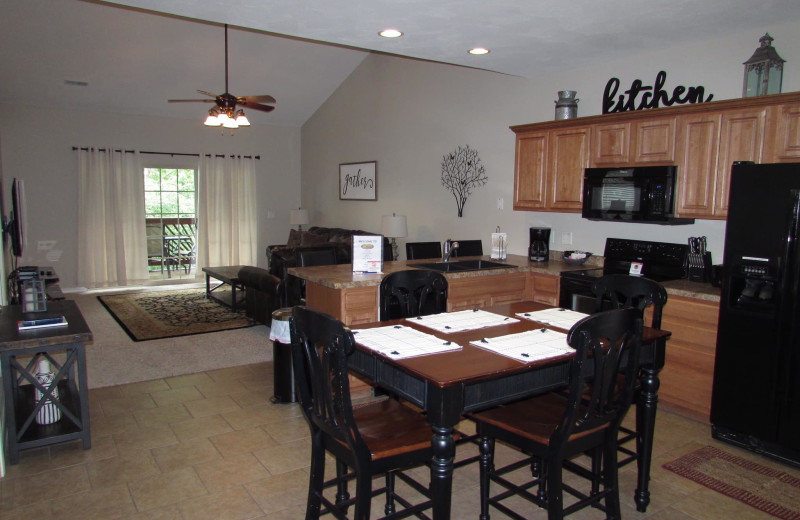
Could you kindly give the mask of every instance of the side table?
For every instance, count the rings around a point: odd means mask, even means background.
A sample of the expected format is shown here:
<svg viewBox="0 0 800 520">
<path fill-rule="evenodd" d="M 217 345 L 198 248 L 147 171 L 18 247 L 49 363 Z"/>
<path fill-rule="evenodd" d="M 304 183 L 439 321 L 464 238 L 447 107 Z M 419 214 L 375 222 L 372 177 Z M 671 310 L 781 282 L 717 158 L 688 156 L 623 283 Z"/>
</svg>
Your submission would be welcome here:
<svg viewBox="0 0 800 520">
<path fill-rule="evenodd" d="M 47 311 L 38 313 L 22 313 L 21 306 L 9 305 L 0 310 L 0 372 L 2 376 L 6 421 L 7 455 L 10 464 L 18 464 L 20 450 L 62 442 L 81 439 L 85 450 L 91 447 L 85 349 L 85 343 L 93 341 L 92 334 L 74 301 L 48 301 Z M 35 422 L 37 412 L 44 406 L 53 388 L 57 388 L 59 397 L 53 401 L 61 412 L 61 419 L 51 424 L 39 424 Z M 17 322 L 23 319 L 34 319 L 64 316 L 69 324 L 63 326 L 18 332 Z M 35 374 L 39 358 L 49 360 L 55 376 L 49 390 L 37 381 Z M 42 393 L 38 402 L 35 397 L 36 388 Z"/>
</svg>

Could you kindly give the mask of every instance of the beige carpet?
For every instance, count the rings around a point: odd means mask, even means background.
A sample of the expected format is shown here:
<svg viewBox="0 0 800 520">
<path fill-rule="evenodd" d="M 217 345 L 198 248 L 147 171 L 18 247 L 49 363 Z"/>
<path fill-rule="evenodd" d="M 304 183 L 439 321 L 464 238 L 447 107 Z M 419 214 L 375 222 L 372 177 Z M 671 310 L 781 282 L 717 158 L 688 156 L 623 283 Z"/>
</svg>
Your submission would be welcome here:
<svg viewBox="0 0 800 520">
<path fill-rule="evenodd" d="M 706 446 L 663 465 L 664 468 L 713 490 L 738 500 L 775 517 L 785 520 L 800 520 L 800 480 L 794 476 L 737 456 L 711 446 Z"/>
<path fill-rule="evenodd" d="M 272 360 L 272 345 L 269 339 L 269 328 L 261 325 L 240 329 L 140 342 L 134 342 L 117 323 L 97 299 L 98 292 L 67 294 L 67 298 L 76 301 L 94 337 L 94 341 L 86 346 L 88 380 L 90 388 L 95 388 L 194 373 L 216 369 L 268 361 Z M 159 287 L 158 290 L 184 288 L 188 286 Z"/>
</svg>

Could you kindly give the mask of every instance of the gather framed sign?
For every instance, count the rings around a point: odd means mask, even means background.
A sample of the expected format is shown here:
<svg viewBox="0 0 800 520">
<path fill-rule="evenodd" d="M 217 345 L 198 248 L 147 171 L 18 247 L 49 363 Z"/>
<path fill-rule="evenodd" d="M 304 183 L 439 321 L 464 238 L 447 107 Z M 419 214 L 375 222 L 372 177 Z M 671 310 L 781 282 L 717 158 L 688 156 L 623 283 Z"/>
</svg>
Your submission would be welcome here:
<svg viewBox="0 0 800 520">
<path fill-rule="evenodd" d="M 339 200 L 366 200 L 373 201 L 377 200 L 377 161 L 368 161 L 370 162 L 347 163 L 339 165 Z"/>
</svg>

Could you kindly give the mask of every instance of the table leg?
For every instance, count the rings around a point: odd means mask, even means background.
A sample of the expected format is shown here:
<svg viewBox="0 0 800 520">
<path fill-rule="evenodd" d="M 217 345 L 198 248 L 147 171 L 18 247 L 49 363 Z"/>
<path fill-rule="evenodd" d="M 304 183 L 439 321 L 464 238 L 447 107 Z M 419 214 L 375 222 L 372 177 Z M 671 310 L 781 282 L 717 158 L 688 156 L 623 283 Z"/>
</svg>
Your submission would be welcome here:
<svg viewBox="0 0 800 520">
<path fill-rule="evenodd" d="M 210 299 L 211 288 L 210 287 L 210 278 L 211 278 L 210 274 L 206 273 L 206 299 Z"/>
<path fill-rule="evenodd" d="M 660 369 L 652 367 L 643 367 L 640 372 L 640 379 L 641 389 L 639 401 L 636 408 L 637 436 L 637 450 L 638 482 L 634 495 L 637 511 L 645 512 L 650 501 L 649 482 L 653 443 L 658 397 L 658 390 L 660 383 L 658 375 Z"/>
<path fill-rule="evenodd" d="M 433 454 L 430 468 L 431 478 L 431 492 L 433 503 L 433 516 L 434 520 L 450 519 L 453 468 L 455 445 L 452 428 L 433 426 L 432 448 Z"/>
</svg>

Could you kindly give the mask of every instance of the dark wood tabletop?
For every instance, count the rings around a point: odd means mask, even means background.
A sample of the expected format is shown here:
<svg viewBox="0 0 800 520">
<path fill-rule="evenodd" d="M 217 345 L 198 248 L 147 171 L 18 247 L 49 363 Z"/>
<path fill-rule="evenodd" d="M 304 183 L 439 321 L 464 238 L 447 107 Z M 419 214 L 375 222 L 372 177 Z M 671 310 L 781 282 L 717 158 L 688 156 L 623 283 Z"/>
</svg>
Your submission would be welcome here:
<svg viewBox="0 0 800 520">
<path fill-rule="evenodd" d="M 71 300 L 53 301 L 47 300 L 47 311 L 22 313 L 22 307 L 18 305 L 9 305 L 0 309 L 0 350 L 12 350 L 70 343 L 87 343 L 93 340 L 92 333 L 85 321 L 76 303 Z M 22 331 L 18 331 L 18 321 L 59 317 L 64 316 L 69 324 L 65 326 L 53 327 Z"/>
<path fill-rule="evenodd" d="M 514 359 L 471 345 L 470 342 L 489 337 L 496 337 L 538 329 L 545 327 L 566 333 L 569 331 L 518 317 L 519 322 L 468 331 L 445 334 L 419 324 L 412 318 L 373 323 L 363 326 L 353 327 L 353 330 L 399 324 L 404 325 L 458 344 L 464 348 L 459 350 L 392 361 L 410 374 L 443 387 L 455 384 L 464 384 L 480 380 L 533 369 L 542 366 L 558 363 L 570 357 L 569 355 L 528 363 L 523 363 Z M 529 312 L 551 308 L 553 306 L 532 302 L 521 302 L 493 306 L 482 310 L 514 318 L 517 313 Z M 643 337 L 643 343 L 649 343 L 657 339 L 669 337 L 670 332 L 646 328 Z M 363 347 L 357 347 L 376 356 L 383 356 Z"/>
</svg>

